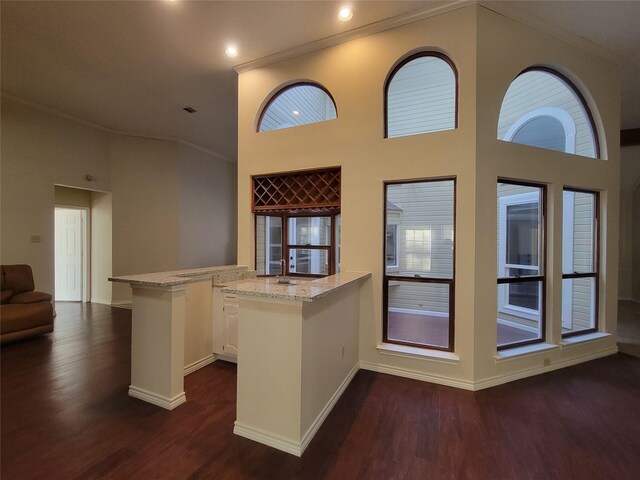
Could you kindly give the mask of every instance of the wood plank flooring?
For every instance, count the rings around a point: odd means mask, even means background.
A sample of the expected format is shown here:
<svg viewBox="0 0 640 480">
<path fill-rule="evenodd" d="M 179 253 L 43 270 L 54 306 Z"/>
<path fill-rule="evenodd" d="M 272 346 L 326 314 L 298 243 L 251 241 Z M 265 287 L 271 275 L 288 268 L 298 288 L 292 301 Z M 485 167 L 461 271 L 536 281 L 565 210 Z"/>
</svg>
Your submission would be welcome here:
<svg viewBox="0 0 640 480">
<path fill-rule="evenodd" d="M 3 479 L 326 479 L 581 479 L 640 479 L 640 359 L 622 354 L 474 393 L 360 370 L 301 459 L 234 435 L 236 367 L 232 364 L 217 361 L 185 378 L 187 403 L 170 412 L 129 397 L 130 311 L 103 306 L 59 303 L 55 334 L 3 347 L 1 353 L 1 453 L 0 474 Z"/>
</svg>

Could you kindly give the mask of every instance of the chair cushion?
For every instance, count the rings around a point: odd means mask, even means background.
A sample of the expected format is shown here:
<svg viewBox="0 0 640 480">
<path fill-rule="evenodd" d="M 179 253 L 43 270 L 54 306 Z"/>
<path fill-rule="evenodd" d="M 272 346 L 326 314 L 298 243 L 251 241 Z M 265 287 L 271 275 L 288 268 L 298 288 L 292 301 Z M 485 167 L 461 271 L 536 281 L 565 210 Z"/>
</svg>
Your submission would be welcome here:
<svg viewBox="0 0 640 480">
<path fill-rule="evenodd" d="M 32 304 L 10 304 L 0 306 L 0 333 L 4 334 L 6 333 L 33 328 L 53 323 L 53 308 L 51 303 L 47 302 L 40 302 Z"/>
<path fill-rule="evenodd" d="M 13 297 L 14 292 L 12 289 L 2 289 L 0 293 L 0 304 L 7 304 L 10 302 L 12 295 Z"/>
<path fill-rule="evenodd" d="M 37 292 L 25 292 L 17 294 L 12 297 L 10 301 L 11 304 L 29 304 L 41 302 L 50 302 L 52 298 L 50 294 L 42 292 Z"/>
</svg>

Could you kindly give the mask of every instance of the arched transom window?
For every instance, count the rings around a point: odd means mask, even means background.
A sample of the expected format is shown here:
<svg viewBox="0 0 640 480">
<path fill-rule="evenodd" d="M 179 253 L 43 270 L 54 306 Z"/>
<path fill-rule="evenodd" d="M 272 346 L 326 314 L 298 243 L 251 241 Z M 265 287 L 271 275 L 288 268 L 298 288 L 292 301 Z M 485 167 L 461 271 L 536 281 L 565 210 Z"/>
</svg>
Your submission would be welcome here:
<svg viewBox="0 0 640 480">
<path fill-rule="evenodd" d="M 411 56 L 399 63 L 390 74 L 385 87 L 386 127 L 385 136 L 389 138 L 455 129 L 457 121 L 456 103 L 457 93 L 457 85 L 456 72 L 450 59 L 440 53 L 432 52 L 422 52 Z"/>
<path fill-rule="evenodd" d="M 284 88 L 274 95 L 263 110 L 259 122 L 258 131 L 261 132 L 287 128 L 336 119 L 337 115 L 335 103 L 328 91 L 319 85 L 310 83 L 297 83 Z"/>
<path fill-rule="evenodd" d="M 568 80 L 559 74 L 547 69 L 536 68 L 527 70 L 518 76 L 511 84 L 502 102 L 498 125 L 498 139 L 505 141 L 595 158 L 598 156 L 598 144 L 591 115 L 582 96 Z"/>
</svg>

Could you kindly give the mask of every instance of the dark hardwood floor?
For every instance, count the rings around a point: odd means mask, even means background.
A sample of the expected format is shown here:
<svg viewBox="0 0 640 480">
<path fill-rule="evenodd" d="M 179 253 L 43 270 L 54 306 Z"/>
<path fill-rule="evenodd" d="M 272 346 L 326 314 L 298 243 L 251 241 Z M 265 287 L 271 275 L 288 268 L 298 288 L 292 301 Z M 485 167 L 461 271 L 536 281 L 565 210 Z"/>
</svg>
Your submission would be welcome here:
<svg viewBox="0 0 640 480">
<path fill-rule="evenodd" d="M 129 369 L 130 311 L 103 306 L 59 303 L 55 334 L 1 347 L 1 479 L 263 479 L 581 479 L 639 479 L 640 471 L 640 359 L 621 354 L 475 393 L 367 371 L 359 371 L 301 459 L 234 435 L 236 369 L 232 363 L 216 362 L 186 377 L 187 403 L 170 412 L 127 396 Z"/>
</svg>

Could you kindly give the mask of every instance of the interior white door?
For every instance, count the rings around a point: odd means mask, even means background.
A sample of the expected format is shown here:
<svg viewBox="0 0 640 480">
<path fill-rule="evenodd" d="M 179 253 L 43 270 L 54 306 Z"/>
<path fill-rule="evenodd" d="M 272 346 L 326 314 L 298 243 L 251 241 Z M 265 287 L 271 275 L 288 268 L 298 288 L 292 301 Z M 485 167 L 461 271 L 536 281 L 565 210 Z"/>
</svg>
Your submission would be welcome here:
<svg viewBox="0 0 640 480">
<path fill-rule="evenodd" d="M 55 300 L 60 301 L 83 301 L 83 235 L 84 231 L 82 210 L 73 209 L 55 208 Z"/>
</svg>

